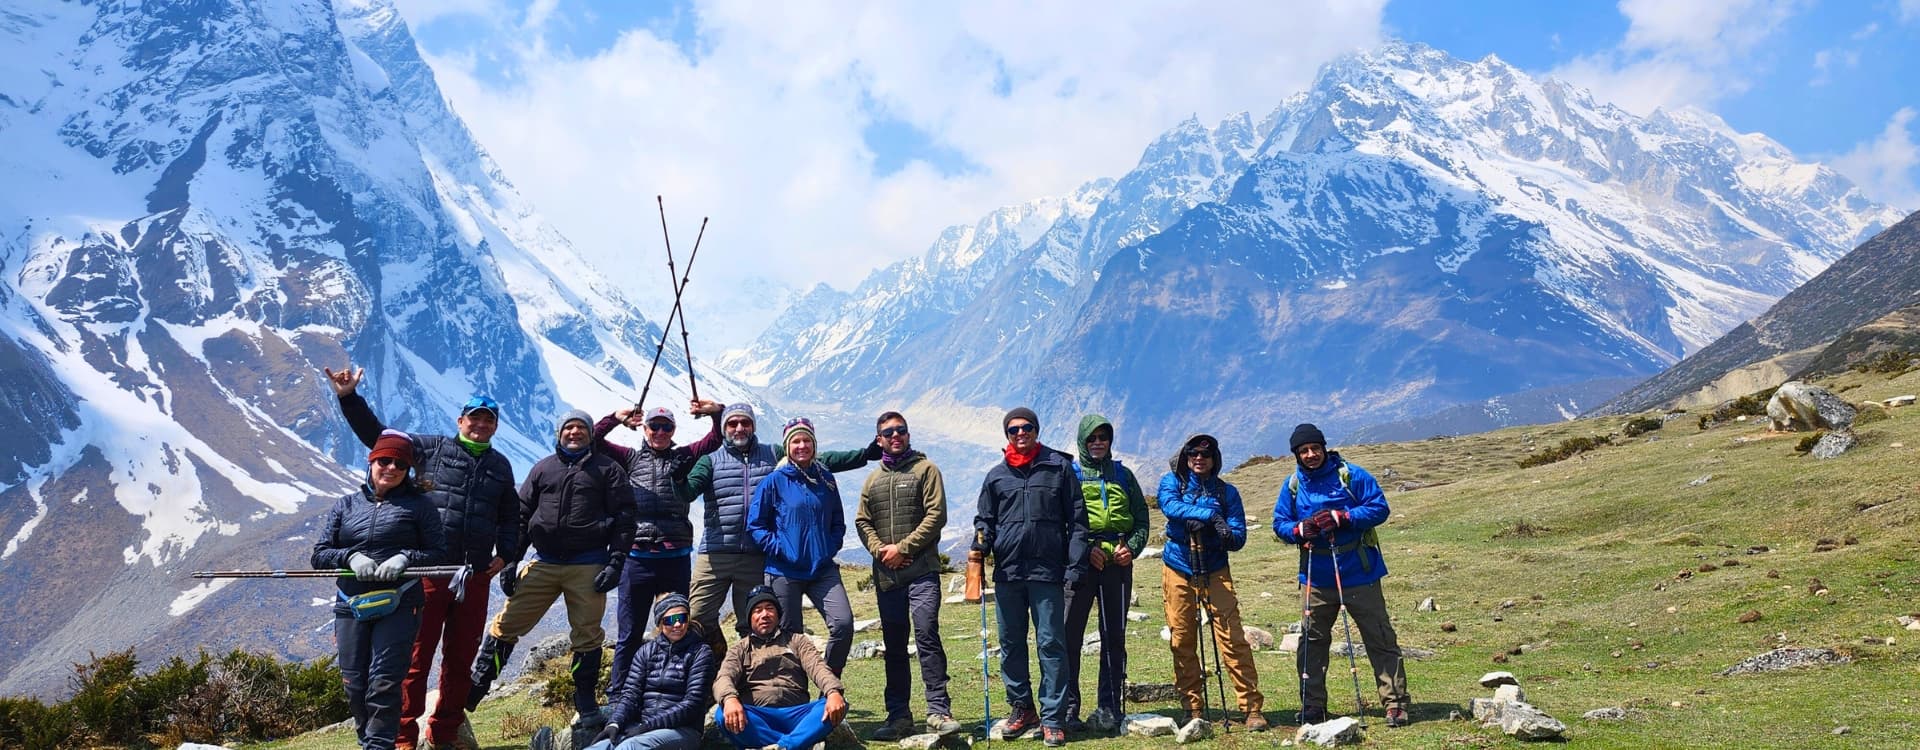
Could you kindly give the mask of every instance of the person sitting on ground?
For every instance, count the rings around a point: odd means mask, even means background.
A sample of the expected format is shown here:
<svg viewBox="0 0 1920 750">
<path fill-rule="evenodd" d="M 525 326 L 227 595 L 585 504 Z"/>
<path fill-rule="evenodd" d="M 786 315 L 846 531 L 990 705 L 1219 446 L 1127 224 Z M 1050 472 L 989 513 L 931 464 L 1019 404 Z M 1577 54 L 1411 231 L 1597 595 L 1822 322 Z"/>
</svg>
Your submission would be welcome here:
<svg viewBox="0 0 1920 750">
<path fill-rule="evenodd" d="M 659 636 L 643 642 L 636 650 L 619 694 L 613 700 L 607 724 L 586 750 L 691 750 L 700 746 L 703 715 L 709 694 L 707 677 L 714 656 L 704 640 L 690 636 L 688 597 L 674 592 L 663 596 L 652 609 Z"/>
<path fill-rule="evenodd" d="M 781 629 L 782 604 L 772 588 L 763 585 L 752 590 L 749 598 L 748 615 L 750 630 L 747 636 L 731 645 L 721 663 L 712 690 L 719 704 L 714 713 L 715 722 L 735 747 L 765 750 L 805 750 L 822 741 L 846 716 L 848 706 L 841 681 L 833 674 L 810 639 Z M 809 678 L 824 693 L 821 699 L 811 700 L 806 685 Z"/>
</svg>

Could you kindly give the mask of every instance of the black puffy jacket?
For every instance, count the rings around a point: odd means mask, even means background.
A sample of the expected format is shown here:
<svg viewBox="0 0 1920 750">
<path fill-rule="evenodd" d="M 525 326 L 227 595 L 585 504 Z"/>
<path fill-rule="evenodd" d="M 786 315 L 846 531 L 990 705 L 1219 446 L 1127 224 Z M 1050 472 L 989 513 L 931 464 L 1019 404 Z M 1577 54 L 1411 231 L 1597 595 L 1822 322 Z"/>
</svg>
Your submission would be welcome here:
<svg viewBox="0 0 1920 750">
<path fill-rule="evenodd" d="M 1039 455 L 1023 468 L 1014 468 L 1003 461 L 991 468 L 982 484 L 974 525 L 983 546 L 991 552 L 994 562 L 994 580 L 1063 583 L 1069 569 L 1084 571 L 1088 565 L 1086 547 L 1088 524 L 1084 497 L 1070 457 L 1041 445 Z"/>
<path fill-rule="evenodd" d="M 575 558 L 591 551 L 604 551 L 610 556 L 624 554 L 634 527 L 634 510 L 624 471 L 609 456 L 591 451 L 572 461 L 557 453 L 537 461 L 519 487 L 520 515 L 524 520 L 524 542 L 549 562 Z"/>
<path fill-rule="evenodd" d="M 447 549 L 441 519 L 427 499 L 410 484 L 395 488 L 383 499 L 375 500 L 371 488 L 363 484 L 360 489 L 339 498 L 329 510 L 312 551 L 310 563 L 315 570 L 346 569 L 353 553 L 363 553 L 377 561 L 383 561 L 396 554 L 406 554 L 409 568 L 445 563 Z M 393 586 L 392 582 L 363 581 L 345 576 L 336 579 L 340 591 L 350 596 Z"/>
<path fill-rule="evenodd" d="M 416 457 L 416 475 L 431 484 L 425 495 L 441 513 L 450 556 L 446 563 L 487 567 L 493 557 L 513 558 L 518 552 L 519 503 L 510 462 L 501 452 L 489 449 L 477 456 L 470 454 L 454 436 L 412 434 Z M 364 399 L 356 393 L 339 399 L 342 412 L 359 439 L 370 449 L 386 427 L 374 414 Z"/>
<path fill-rule="evenodd" d="M 614 698 L 609 721 L 621 726 L 623 738 L 662 728 L 685 728 L 699 730 L 703 725 L 705 709 L 708 704 L 713 658 L 711 646 L 690 634 L 676 643 L 662 635 L 647 639 L 636 652 L 619 695 Z"/>
<path fill-rule="evenodd" d="M 713 420 L 713 426 L 707 435 L 691 444 L 656 450 L 648 446 L 629 447 L 609 442 L 604 439 L 620 422 L 615 415 L 609 414 L 594 425 L 595 450 L 606 454 L 624 467 L 637 521 L 651 523 L 663 533 L 665 540 L 661 542 L 634 540 L 633 547 L 642 551 L 691 550 L 693 543 L 693 528 L 689 516 L 693 495 L 686 485 L 689 472 L 701 457 L 719 448 L 722 442 L 717 415 Z"/>
</svg>

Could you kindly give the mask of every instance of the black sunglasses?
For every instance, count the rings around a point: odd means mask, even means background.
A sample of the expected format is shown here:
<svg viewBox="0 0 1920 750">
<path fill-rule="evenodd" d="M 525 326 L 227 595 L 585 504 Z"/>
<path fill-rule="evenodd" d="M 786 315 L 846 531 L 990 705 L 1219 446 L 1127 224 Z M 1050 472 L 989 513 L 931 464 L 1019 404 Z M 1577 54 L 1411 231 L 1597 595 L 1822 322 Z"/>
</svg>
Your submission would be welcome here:
<svg viewBox="0 0 1920 750">
<path fill-rule="evenodd" d="M 1023 433 L 1032 433 L 1037 432 L 1037 426 L 1032 424 L 1019 424 L 1017 425 L 1008 425 L 1005 429 L 1006 434 L 1010 436 L 1017 435 Z"/>
<path fill-rule="evenodd" d="M 397 466 L 403 469 L 409 469 L 411 465 L 402 460 L 391 457 L 384 456 L 374 459 L 373 463 L 382 467 L 390 467 Z"/>
<path fill-rule="evenodd" d="M 879 430 L 878 436 L 885 438 L 890 438 L 895 436 L 908 434 L 909 430 L 906 426 L 902 425 Z"/>
<path fill-rule="evenodd" d="M 1188 458 L 1197 457 L 1210 457 L 1211 447 L 1194 447 L 1185 449 L 1184 454 Z"/>
<path fill-rule="evenodd" d="M 657 422 L 650 422 L 645 425 L 648 430 L 654 432 L 671 432 L 675 430 L 675 424 L 671 422 L 659 421 Z"/>
</svg>

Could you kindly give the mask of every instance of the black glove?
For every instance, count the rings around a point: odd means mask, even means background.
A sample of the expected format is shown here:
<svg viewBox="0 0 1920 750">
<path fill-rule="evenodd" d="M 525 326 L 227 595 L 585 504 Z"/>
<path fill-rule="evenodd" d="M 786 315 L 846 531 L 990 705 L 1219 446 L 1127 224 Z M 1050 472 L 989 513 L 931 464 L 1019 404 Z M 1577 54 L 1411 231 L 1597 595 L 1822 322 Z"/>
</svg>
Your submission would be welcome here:
<svg viewBox="0 0 1920 750">
<path fill-rule="evenodd" d="M 1232 538 L 1232 531 L 1228 522 L 1224 516 L 1217 514 L 1210 519 L 1210 525 L 1213 532 L 1220 540 L 1224 541 Z"/>
<path fill-rule="evenodd" d="M 624 561 L 624 556 L 614 556 L 609 561 L 596 575 L 594 579 L 595 592 L 604 593 L 611 591 L 619 585 Z"/>
<path fill-rule="evenodd" d="M 644 544 L 653 544 L 664 540 L 664 534 L 655 523 L 642 521 L 636 524 L 634 536 L 635 541 Z"/>
<path fill-rule="evenodd" d="M 884 454 L 882 447 L 877 441 L 868 443 L 862 455 L 863 459 L 869 462 L 881 460 Z"/>
<path fill-rule="evenodd" d="M 620 725 L 613 723 L 607 723 L 593 739 L 591 744 L 603 742 L 612 742 L 621 736 Z"/>
<path fill-rule="evenodd" d="M 510 561 L 501 571 L 498 578 L 498 587 L 503 595 L 510 598 L 513 594 L 519 578 L 519 563 Z"/>
<path fill-rule="evenodd" d="M 986 537 L 983 532 L 976 532 L 976 537 L 970 549 L 971 551 L 980 552 L 984 554 L 990 554 L 992 550 L 991 540 Z"/>
</svg>

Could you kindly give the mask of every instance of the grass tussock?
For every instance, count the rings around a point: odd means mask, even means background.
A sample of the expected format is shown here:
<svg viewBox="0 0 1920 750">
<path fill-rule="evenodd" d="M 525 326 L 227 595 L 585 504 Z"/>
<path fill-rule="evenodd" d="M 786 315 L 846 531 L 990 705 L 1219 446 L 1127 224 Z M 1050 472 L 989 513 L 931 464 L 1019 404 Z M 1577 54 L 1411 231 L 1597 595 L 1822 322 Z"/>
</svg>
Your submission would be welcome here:
<svg viewBox="0 0 1920 750">
<path fill-rule="evenodd" d="M 1612 443 L 1612 438 L 1609 434 L 1598 436 L 1582 436 L 1565 439 L 1552 448 L 1521 459 L 1518 463 L 1519 468 L 1528 468 L 1550 464 L 1562 461 Z"/>
</svg>

